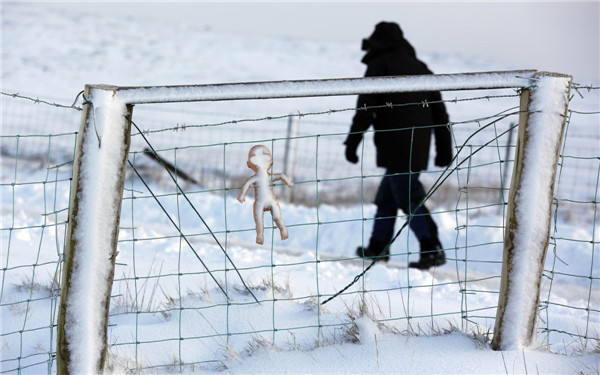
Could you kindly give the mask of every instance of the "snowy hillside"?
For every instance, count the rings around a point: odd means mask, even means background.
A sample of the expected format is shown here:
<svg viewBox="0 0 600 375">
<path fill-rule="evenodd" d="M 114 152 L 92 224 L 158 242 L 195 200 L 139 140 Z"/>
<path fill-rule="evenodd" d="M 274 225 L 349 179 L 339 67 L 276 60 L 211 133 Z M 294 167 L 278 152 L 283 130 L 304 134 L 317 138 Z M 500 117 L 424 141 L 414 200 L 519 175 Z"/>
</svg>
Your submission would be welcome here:
<svg viewBox="0 0 600 375">
<path fill-rule="evenodd" d="M 176 24 L 152 20 L 136 20 L 125 17 L 112 19 L 74 13 L 65 14 L 48 6 L 35 6 L 9 3 L 3 6 L 3 24 L 5 35 L 3 42 L 3 68 L 2 75 L 4 91 L 48 97 L 72 97 L 88 83 L 101 83 L 128 86 L 162 85 L 308 79 L 362 76 L 365 68 L 361 62 L 360 41 L 350 44 L 328 41 L 305 40 L 276 37 L 253 38 L 242 35 L 215 34 L 201 25 Z M 497 66 L 475 58 L 464 59 L 422 52 L 422 57 L 435 72 L 442 73 L 469 71 L 498 70 L 515 67 Z"/>
<path fill-rule="evenodd" d="M 180 182 L 197 213 L 177 192 L 170 178 L 142 153 L 146 145 L 139 135 L 134 137 L 130 157 L 147 186 L 129 168 L 120 223 L 119 251 L 109 319 L 110 357 L 114 372 L 299 373 L 597 373 L 600 366 L 600 219 L 597 206 L 600 131 L 598 112 L 598 91 L 580 91 L 570 106 L 586 115 L 574 113 L 558 188 L 558 205 L 545 267 L 537 344 L 524 351 L 493 352 L 489 345 L 498 296 L 505 219 L 503 205 L 507 194 L 496 191 L 503 177 L 505 147 L 487 149 L 471 159 L 474 168 L 455 174 L 431 201 L 449 263 L 430 272 L 405 268 L 407 262 L 418 258 L 418 242 L 405 230 L 392 247 L 392 261 L 378 264 L 344 295 L 321 307 L 323 300 L 345 287 L 367 264 L 354 257 L 356 247 L 369 240 L 375 208 L 369 189 L 380 181 L 370 138 L 364 142 L 364 170 L 345 162 L 342 145 L 355 107 L 355 96 L 281 100 L 247 101 L 135 107 L 134 118 L 163 156 L 207 183 Z M 2 91 L 69 106 L 87 83 L 139 86 L 361 77 L 365 70 L 359 45 L 327 41 L 215 33 L 199 25 L 56 11 L 50 5 L 2 3 Z M 2 230 L 0 310 L 2 320 L 0 366 L 1 373 L 55 373 L 57 284 L 66 226 L 73 151 L 81 112 L 2 95 Z M 295 204 L 282 200 L 281 208 L 291 237 L 283 242 L 267 220 L 266 245 L 256 246 L 250 195 L 243 205 L 235 199 L 242 181 L 251 174 L 246 165 L 247 150 L 256 142 L 266 143 L 273 149 L 276 173 L 282 170 L 288 114 L 314 114 L 300 118 L 295 173 Z M 460 125 L 455 133 L 457 146 L 487 122 L 483 119 L 519 105 L 514 90 L 444 93 L 451 119 Z M 490 71 L 536 67 L 508 67 L 473 57 L 445 56 L 416 48 L 419 55 L 435 73 Z M 260 303 L 256 303 L 202 222 L 201 214 Z M 489 134 L 505 132 L 515 115 L 493 127 Z M 422 178 L 430 186 L 442 172 L 434 168 Z M 480 138 L 465 148 L 472 149 L 489 138 Z M 505 134 L 499 141 L 511 147 Z M 186 239 L 169 219 L 173 218 Z"/>
</svg>

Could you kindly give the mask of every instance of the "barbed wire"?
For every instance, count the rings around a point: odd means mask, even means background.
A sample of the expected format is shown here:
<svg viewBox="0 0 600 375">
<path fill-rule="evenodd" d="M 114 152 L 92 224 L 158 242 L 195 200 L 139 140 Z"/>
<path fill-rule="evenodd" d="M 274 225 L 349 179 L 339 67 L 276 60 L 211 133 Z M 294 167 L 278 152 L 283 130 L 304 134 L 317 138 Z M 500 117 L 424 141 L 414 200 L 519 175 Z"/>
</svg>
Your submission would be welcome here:
<svg viewBox="0 0 600 375">
<path fill-rule="evenodd" d="M 395 108 L 403 106 L 408 106 L 421 105 L 425 107 L 433 104 L 446 103 L 454 103 L 481 100 L 489 100 L 497 98 L 506 98 L 520 96 L 517 88 L 515 94 L 505 95 L 488 95 L 470 98 L 452 99 L 428 102 L 428 101 L 398 104 L 388 103 L 379 106 L 351 107 L 339 109 L 331 109 L 320 111 L 270 116 L 232 120 L 213 123 L 201 124 L 177 124 L 176 126 L 153 130 L 142 130 L 145 135 L 171 131 L 176 132 L 185 130 L 189 128 L 193 128 L 216 127 L 235 124 L 256 122 L 278 120 L 292 117 L 319 116 L 352 111 L 377 109 L 386 108 Z M 68 109 L 74 109 L 79 111 L 83 108 L 75 105 L 84 91 L 80 91 L 76 96 L 72 104 L 68 105 L 61 104 L 41 99 L 38 97 L 31 97 L 15 93 L 0 92 L 4 96 L 32 101 L 37 104 L 43 104 L 59 108 Z M 586 90 L 588 91 L 600 89 L 600 86 L 588 85 L 573 83 L 572 87 L 582 99 L 583 95 L 580 90 Z M 135 133 L 131 136 L 136 136 L 141 133 Z M 84 96 L 84 104 L 88 101 Z M 576 110 L 572 112 L 578 113 Z"/>
<path fill-rule="evenodd" d="M 74 109 L 82 112 L 82 108 L 75 105 L 80 97 L 84 91 L 80 91 L 75 98 L 74 103 L 69 106 L 51 102 L 37 98 L 30 97 L 22 95 L 18 93 L 12 93 L 0 92 L 1 95 L 22 99 L 29 100 L 37 104 L 43 104 L 60 108 L 70 109 Z"/>
<path fill-rule="evenodd" d="M 198 124 L 177 124 L 176 126 L 153 130 L 141 130 L 146 135 L 171 131 L 176 132 L 185 130 L 189 128 L 195 128 L 216 127 L 235 124 L 256 122 L 277 120 L 296 117 L 300 118 L 310 116 L 318 116 L 335 114 L 335 113 L 360 111 L 387 108 L 393 108 L 411 106 L 420 106 L 427 107 L 430 105 L 444 103 L 454 103 L 481 100 L 490 100 L 498 98 L 504 98 L 519 97 L 519 93 L 498 95 L 490 95 L 468 98 L 458 98 L 436 101 L 425 101 L 409 103 L 395 104 L 388 101 L 386 104 L 374 106 L 352 107 L 337 109 L 330 109 L 321 111 L 307 112 L 301 112 L 290 114 L 231 120 L 216 123 Z M 136 136 L 140 133 L 133 133 L 132 136 Z"/>
<path fill-rule="evenodd" d="M 37 104 L 43 104 L 60 108 L 82 111 L 82 107 L 76 106 L 79 97 L 83 95 L 84 91 L 82 89 L 76 96 L 72 104 L 68 105 L 53 102 L 35 97 L 26 96 L 19 93 L 8 93 L 0 90 L 0 94 L 5 96 L 32 101 Z M 456 99 L 427 102 L 403 104 L 404 105 L 414 105 L 418 104 L 425 105 L 439 103 L 453 103 L 478 100 L 507 97 L 514 97 L 519 95 L 517 88 L 517 93 L 510 95 L 490 95 L 471 98 Z M 287 118 L 290 114 L 278 116 L 269 116 L 262 118 L 241 120 L 210 124 L 196 125 L 188 125 L 185 127 L 201 127 L 216 126 L 253 120 L 258 121 Z M 311 113 L 299 113 L 298 116 L 320 115 L 348 111 L 353 111 L 360 108 L 346 108 L 344 109 L 323 111 Z M 583 97 L 579 90 L 599 90 L 600 86 L 596 86 L 592 84 L 586 85 L 572 82 L 572 86 L 579 95 Z M 368 107 L 374 109 L 378 108 L 389 107 L 391 103 L 386 103 L 386 105 L 374 107 Z M 179 130 L 181 127 L 166 128 L 162 131 L 175 130 Z M 393 104 L 392 107 L 400 106 Z"/>
<path fill-rule="evenodd" d="M 176 132 L 190 128 L 195 128 L 214 127 L 249 122 L 256 122 L 283 119 L 293 117 L 318 116 L 343 112 L 362 110 L 368 110 L 386 108 L 395 108 L 405 106 L 409 106 L 420 105 L 424 107 L 435 104 L 444 103 L 454 103 L 481 100 L 490 100 L 498 98 L 506 98 L 519 96 L 518 91 L 514 94 L 496 95 L 488 95 L 470 98 L 452 99 L 436 101 L 426 101 L 410 103 L 396 104 L 389 102 L 383 105 L 375 106 L 353 107 L 338 109 L 331 109 L 320 111 L 270 116 L 225 121 L 216 123 L 200 124 L 177 124 L 177 126 L 154 130 L 143 130 L 143 134 L 148 134 L 172 131 Z M 82 91 L 77 94 L 72 105 L 65 105 L 44 100 L 15 93 L 0 92 L 2 95 L 31 101 L 37 104 L 43 104 L 60 108 L 81 110 L 83 108 L 75 105 L 82 95 L 84 99 L 83 104 L 90 103 L 83 95 L 84 91 Z M 139 135 L 141 133 L 135 133 L 131 136 Z"/>
<path fill-rule="evenodd" d="M 586 90 L 589 92 L 592 90 L 596 90 L 600 89 L 600 86 L 587 85 L 583 85 L 575 83 L 572 83 L 572 89 L 583 99 L 584 97 L 580 90 Z"/>
<path fill-rule="evenodd" d="M 579 89 L 586 89 L 590 91 L 592 90 L 596 90 L 600 89 L 600 86 L 595 86 L 591 84 L 587 85 L 583 85 L 578 83 L 572 83 L 572 86 Z"/>
</svg>

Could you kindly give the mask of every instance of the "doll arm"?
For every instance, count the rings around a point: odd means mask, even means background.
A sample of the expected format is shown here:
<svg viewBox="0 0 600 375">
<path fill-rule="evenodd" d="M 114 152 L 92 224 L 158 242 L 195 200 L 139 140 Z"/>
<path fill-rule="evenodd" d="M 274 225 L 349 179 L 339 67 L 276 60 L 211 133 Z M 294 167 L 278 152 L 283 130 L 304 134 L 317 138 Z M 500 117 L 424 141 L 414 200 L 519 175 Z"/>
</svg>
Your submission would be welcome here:
<svg viewBox="0 0 600 375">
<path fill-rule="evenodd" d="M 294 185 L 292 181 L 290 181 L 288 177 L 285 174 L 281 173 L 276 173 L 278 174 L 273 174 L 273 181 L 277 181 L 280 180 L 284 182 L 287 186 L 291 188 Z"/>
<path fill-rule="evenodd" d="M 237 200 L 241 203 L 245 202 L 245 198 L 249 188 L 255 182 L 256 178 L 256 176 L 252 176 L 254 177 L 249 178 L 244 184 L 241 189 L 241 191 L 237 198 Z"/>
</svg>

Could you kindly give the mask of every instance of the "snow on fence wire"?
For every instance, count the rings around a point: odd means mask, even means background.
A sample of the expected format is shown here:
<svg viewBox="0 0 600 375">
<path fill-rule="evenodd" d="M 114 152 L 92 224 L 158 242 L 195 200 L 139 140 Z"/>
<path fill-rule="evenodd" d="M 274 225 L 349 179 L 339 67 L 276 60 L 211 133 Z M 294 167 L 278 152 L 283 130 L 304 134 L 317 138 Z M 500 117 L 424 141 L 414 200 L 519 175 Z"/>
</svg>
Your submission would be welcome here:
<svg viewBox="0 0 600 375">
<path fill-rule="evenodd" d="M 384 171 L 370 168 L 374 161 L 369 138 L 363 144 L 360 167 L 344 166 L 342 145 L 353 109 L 334 111 L 302 110 L 302 104 L 295 104 L 300 122 L 297 135 L 288 137 L 289 116 L 257 116 L 245 122 L 236 116 L 224 121 L 189 120 L 184 111 L 169 112 L 170 121 L 152 129 L 154 107 L 137 106 L 133 117 L 160 156 L 194 178 L 204 175 L 214 182 L 195 184 L 175 175 L 182 190 L 178 190 L 162 167 L 149 157 L 140 134 L 133 134 L 121 218 L 117 266 L 111 302 L 108 342 L 112 356 L 128 369 L 166 371 L 221 367 L 223 358 L 257 350 L 268 342 L 287 349 L 306 349 L 315 345 L 352 340 L 357 315 L 363 312 L 392 331 L 415 333 L 432 332 L 454 325 L 464 331 L 493 329 L 499 284 L 505 216 L 507 167 L 512 165 L 515 141 L 508 142 L 511 126 L 518 121 L 518 101 L 514 92 L 494 95 L 470 95 L 447 101 L 456 147 L 465 144 L 468 162 L 458 167 L 431 200 L 432 213 L 444 231 L 442 239 L 452 263 L 428 275 L 403 268 L 417 250 L 414 238 L 405 231 L 395 244 L 388 267 L 377 265 L 349 291 L 323 307 L 318 303 L 342 288 L 367 265 L 354 258 L 354 248 L 369 237 L 373 209 L 367 187 L 376 185 Z M 13 208 L 9 226 L 3 216 L 3 279 L 0 301 L 3 315 L 12 319 L 3 326 L 3 371 L 55 369 L 58 284 L 69 199 L 68 188 L 75 137 L 74 133 L 39 137 L 3 136 L 3 204 Z M 589 128 L 573 130 L 598 112 L 570 110 L 558 174 L 550 258 L 546 261 L 539 327 L 547 344 L 557 350 L 567 337 L 590 349 L 598 342 L 597 321 L 598 267 L 593 264 L 597 247 L 597 197 L 600 168 L 597 148 L 587 153 L 580 137 L 573 152 L 568 152 L 573 134 L 588 134 Z M 265 247 L 255 246 L 250 207 L 240 205 L 234 198 L 244 177 L 247 150 L 255 143 L 264 143 L 273 150 L 276 171 L 282 170 L 289 141 L 295 142 L 297 163 L 293 169 L 295 184 L 306 191 L 298 204 L 281 205 L 292 237 L 283 243 L 272 232 Z M 563 183 L 573 184 L 568 161 L 580 162 L 597 179 L 584 198 L 572 189 L 561 189 Z M 182 196 L 183 191 L 204 218 L 261 303 L 256 304 L 209 233 Z M 580 264 L 565 264 L 563 260 L 573 247 L 587 255 Z M 40 205 L 45 212 L 20 212 L 26 198 Z M 591 239 L 570 230 L 573 222 L 590 229 Z M 433 169 L 422 176 L 430 186 L 441 174 Z M 334 205 L 336 192 L 343 196 L 346 191 L 352 191 L 342 206 Z M 41 161 L 20 156 L 41 151 L 48 156 Z M 563 321 L 566 310 L 585 325 Z M 191 248 L 209 265 L 210 272 L 203 269 Z M 38 240 L 37 253 L 22 251 Z M 220 130 L 222 140 L 210 138 L 210 130 Z M 214 275 L 227 294 L 227 298 L 211 280 Z M 564 297 L 575 292 L 584 297 L 573 301 Z M 482 103 L 483 114 L 472 114 L 478 103 Z M 482 127 L 486 128 L 466 143 L 468 136 Z M 177 224 L 170 223 L 157 200 Z M 33 151 L 23 145 L 30 140 L 36 144 Z"/>
</svg>

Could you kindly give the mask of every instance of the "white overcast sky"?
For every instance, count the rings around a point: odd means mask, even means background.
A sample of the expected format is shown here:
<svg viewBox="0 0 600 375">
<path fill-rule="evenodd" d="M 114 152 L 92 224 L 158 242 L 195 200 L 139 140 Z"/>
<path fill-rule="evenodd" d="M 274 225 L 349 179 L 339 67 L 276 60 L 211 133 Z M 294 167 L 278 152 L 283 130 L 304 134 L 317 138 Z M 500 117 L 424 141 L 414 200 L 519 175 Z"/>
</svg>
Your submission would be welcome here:
<svg viewBox="0 0 600 375">
<path fill-rule="evenodd" d="M 368 36 L 376 23 L 383 20 L 397 22 L 404 31 L 405 36 L 418 51 L 429 52 L 454 53 L 466 56 L 490 58 L 511 65 L 516 69 L 527 68 L 573 74 L 577 83 L 584 83 L 588 80 L 600 81 L 600 0 L 586 2 L 579 1 L 551 2 L 546 1 L 468 2 L 404 2 L 354 2 L 344 1 L 322 2 L 208 2 L 198 1 L 176 2 L 106 2 L 52 3 L 58 6 L 81 9 L 104 14 L 117 14 L 189 22 L 208 27 L 214 31 L 241 32 L 247 35 L 280 35 L 355 41 L 359 50 L 361 38 Z"/>
</svg>

